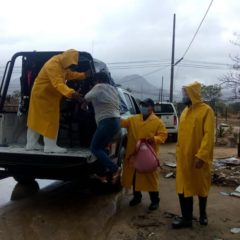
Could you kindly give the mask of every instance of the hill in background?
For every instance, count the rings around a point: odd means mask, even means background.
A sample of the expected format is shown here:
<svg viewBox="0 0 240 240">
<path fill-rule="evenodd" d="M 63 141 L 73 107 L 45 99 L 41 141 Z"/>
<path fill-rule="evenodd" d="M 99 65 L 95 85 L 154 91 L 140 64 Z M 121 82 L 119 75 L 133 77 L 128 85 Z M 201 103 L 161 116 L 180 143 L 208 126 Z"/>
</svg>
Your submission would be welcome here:
<svg viewBox="0 0 240 240">
<path fill-rule="evenodd" d="M 116 83 L 120 85 L 124 88 L 130 91 L 134 96 L 135 97 L 140 99 L 151 98 L 156 101 L 159 101 L 157 100 L 161 99 L 161 90 L 160 88 L 155 86 L 150 83 L 143 77 L 135 74 L 136 75 L 129 75 L 122 78 L 118 80 L 115 80 Z M 168 100 L 169 96 L 169 94 L 167 90 L 165 89 L 163 89 L 163 101 L 164 101 Z"/>
</svg>

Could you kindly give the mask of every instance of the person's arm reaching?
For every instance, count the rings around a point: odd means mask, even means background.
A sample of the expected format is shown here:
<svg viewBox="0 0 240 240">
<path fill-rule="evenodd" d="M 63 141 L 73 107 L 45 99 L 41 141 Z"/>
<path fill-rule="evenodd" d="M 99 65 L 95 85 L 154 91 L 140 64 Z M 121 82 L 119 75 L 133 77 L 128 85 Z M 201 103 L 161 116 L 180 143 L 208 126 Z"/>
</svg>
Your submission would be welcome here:
<svg viewBox="0 0 240 240">
<path fill-rule="evenodd" d="M 125 119 L 121 118 L 121 119 L 120 123 L 122 128 L 128 128 L 130 124 L 130 119 L 129 118 Z"/>
<path fill-rule="evenodd" d="M 61 74 L 61 70 L 59 66 L 57 64 L 53 64 L 55 65 L 52 65 L 46 69 L 46 72 L 51 82 L 52 86 L 64 96 L 70 98 L 71 98 L 75 90 L 70 88 L 65 84 L 65 80 L 63 74 Z"/>
</svg>

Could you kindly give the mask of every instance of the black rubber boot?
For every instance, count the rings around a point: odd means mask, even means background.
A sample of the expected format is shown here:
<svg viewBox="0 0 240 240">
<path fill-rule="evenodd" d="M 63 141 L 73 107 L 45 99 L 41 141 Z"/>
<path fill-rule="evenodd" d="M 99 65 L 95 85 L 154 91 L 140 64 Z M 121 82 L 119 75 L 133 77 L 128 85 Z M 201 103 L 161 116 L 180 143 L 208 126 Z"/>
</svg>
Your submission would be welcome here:
<svg viewBox="0 0 240 240">
<path fill-rule="evenodd" d="M 133 194 L 134 195 L 133 199 L 129 202 L 129 206 L 135 206 L 141 203 L 142 196 L 141 192 L 137 191 L 134 191 Z"/>
<path fill-rule="evenodd" d="M 207 197 L 200 197 L 199 195 L 199 206 L 200 216 L 199 221 L 201 225 L 206 226 L 208 225 L 208 220 L 206 210 L 207 201 Z"/>
<path fill-rule="evenodd" d="M 133 186 L 133 199 L 129 202 L 129 206 L 131 206 L 132 207 L 137 205 L 141 203 L 142 195 L 143 194 L 139 191 L 136 191 L 136 170 L 134 173 L 132 182 Z"/>
<path fill-rule="evenodd" d="M 151 203 L 149 207 L 149 210 L 152 211 L 157 210 L 159 207 L 160 198 L 159 197 L 159 192 L 149 192 Z"/>
<path fill-rule="evenodd" d="M 179 194 L 179 199 L 182 215 L 182 217 L 175 218 L 173 222 L 172 223 L 172 227 L 175 229 L 187 228 L 191 228 L 192 226 L 192 222 L 193 204 L 193 197 L 189 197 L 185 198 L 183 194 Z"/>
</svg>

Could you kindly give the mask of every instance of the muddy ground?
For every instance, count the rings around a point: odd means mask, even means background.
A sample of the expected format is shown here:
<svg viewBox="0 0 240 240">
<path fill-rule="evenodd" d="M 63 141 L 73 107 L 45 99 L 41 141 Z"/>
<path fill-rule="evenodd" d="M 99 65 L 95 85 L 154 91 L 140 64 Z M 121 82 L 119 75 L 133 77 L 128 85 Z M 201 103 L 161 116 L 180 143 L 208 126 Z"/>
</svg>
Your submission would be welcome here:
<svg viewBox="0 0 240 240">
<path fill-rule="evenodd" d="M 177 230 L 171 230 L 172 217 L 176 214 L 180 214 L 178 200 L 175 190 L 175 178 L 164 178 L 165 172 L 163 172 L 161 178 L 160 194 L 161 198 L 160 209 L 154 212 L 147 211 L 150 202 L 147 194 L 145 194 L 142 203 L 136 207 L 129 207 L 128 202 L 132 197 L 131 192 L 125 192 L 114 194 L 104 193 L 100 191 L 94 191 L 82 183 L 78 184 L 47 181 L 37 181 L 40 185 L 40 191 L 34 194 L 34 190 L 17 185 L 15 181 L 11 178 L 0 181 L 0 239 L 3 240 L 56 240 L 138 240 L 156 239 L 167 240 L 182 239 L 180 240 L 197 239 L 215 240 L 220 239 L 240 239 L 240 234 L 234 234 L 230 233 L 230 229 L 236 227 L 240 227 L 240 198 L 220 195 L 220 192 L 232 192 L 234 187 L 219 186 L 213 185 L 209 197 L 208 209 L 209 221 L 209 226 L 205 227 L 199 225 L 198 221 L 194 221 L 193 229 Z M 175 162 L 175 145 L 168 143 L 162 147 L 161 155 L 162 161 Z M 236 155 L 236 148 L 218 148 L 215 149 L 215 157 L 220 158 Z M 12 190 L 16 200 L 18 195 L 21 197 L 25 194 L 25 198 L 20 200 L 10 201 Z M 194 217 L 198 219 L 198 212 L 197 199 L 195 199 L 194 213 Z"/>
</svg>

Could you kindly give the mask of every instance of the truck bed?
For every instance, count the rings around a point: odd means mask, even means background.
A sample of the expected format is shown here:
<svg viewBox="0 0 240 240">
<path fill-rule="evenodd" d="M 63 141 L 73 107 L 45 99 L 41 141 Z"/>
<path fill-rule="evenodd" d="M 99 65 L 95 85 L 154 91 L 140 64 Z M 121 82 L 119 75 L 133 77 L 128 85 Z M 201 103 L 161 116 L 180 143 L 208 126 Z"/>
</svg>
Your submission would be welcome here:
<svg viewBox="0 0 240 240">
<path fill-rule="evenodd" d="M 4 147 L 0 147 L 0 154 L 4 153 L 13 154 L 18 154 L 22 155 L 28 154 L 33 155 L 58 156 L 76 157 L 89 158 L 91 154 L 90 150 L 87 148 L 68 148 L 66 153 L 44 153 L 42 149 L 42 151 L 38 150 L 27 151 L 25 148 L 25 146 L 17 145 L 9 145 L 11 146 Z"/>
<path fill-rule="evenodd" d="M 42 151 L 27 151 L 24 146 L 14 145 L 6 147 L 0 147 L 0 175 L 4 175 L 1 178 L 8 176 L 26 176 L 34 178 L 53 179 L 66 180 L 74 178 L 78 178 L 93 171 L 92 166 L 88 164 L 88 160 L 91 156 L 91 151 L 87 148 L 69 148 L 67 153 L 45 153 Z"/>
</svg>

